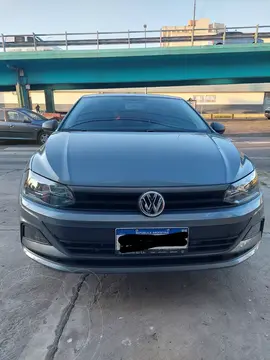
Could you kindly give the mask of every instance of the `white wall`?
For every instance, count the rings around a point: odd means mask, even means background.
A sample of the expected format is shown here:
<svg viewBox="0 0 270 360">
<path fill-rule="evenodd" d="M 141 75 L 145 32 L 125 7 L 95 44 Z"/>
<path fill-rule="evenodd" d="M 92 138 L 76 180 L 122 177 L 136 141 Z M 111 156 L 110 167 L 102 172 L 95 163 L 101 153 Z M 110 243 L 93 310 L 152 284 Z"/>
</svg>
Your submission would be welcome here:
<svg viewBox="0 0 270 360">
<path fill-rule="evenodd" d="M 182 97 L 186 100 L 195 96 L 199 98 L 201 94 L 204 98 L 206 94 L 207 95 L 214 95 L 216 100 L 212 102 L 204 101 L 197 101 L 202 104 L 207 103 L 207 104 L 212 103 L 224 105 L 231 104 L 251 104 L 249 105 L 258 104 L 262 104 L 264 97 L 264 92 L 254 92 L 246 93 L 248 92 L 236 93 L 238 92 L 230 93 L 202 92 L 195 92 L 197 91 L 189 92 L 167 92 L 163 91 L 161 92 L 155 91 L 155 92 L 148 88 L 148 93 L 162 94 L 172 96 Z M 86 91 L 78 92 L 61 92 L 55 91 L 55 104 L 72 104 L 76 102 L 80 97 L 86 94 L 90 94 L 91 93 Z M 98 93 L 96 92 L 90 92 L 93 93 Z M 105 93 L 108 91 L 104 91 Z"/>
<path fill-rule="evenodd" d="M 171 91 L 167 90 L 170 88 L 148 88 L 148 93 L 163 94 L 181 97 L 186 100 L 195 96 L 196 96 L 198 105 L 210 104 L 221 105 L 239 104 L 244 105 L 259 105 L 263 104 L 264 96 L 264 91 L 256 92 L 235 91 L 235 87 L 233 92 L 222 92 L 214 91 L 210 87 L 197 87 L 187 87 L 171 88 Z M 145 93 L 145 88 L 135 89 L 107 89 L 92 91 L 85 90 L 75 91 L 55 91 L 54 94 L 56 108 L 57 110 L 57 105 L 73 105 L 82 95 L 101 92 L 108 93 L 114 92 Z M 6 92 L 4 93 L 0 93 L 0 104 L 5 104 L 15 106 L 18 102 L 16 92 Z M 43 91 L 31 91 L 30 94 L 32 101 L 33 109 L 38 103 L 43 109 L 45 104 L 45 97 Z M 209 101 L 212 95 L 213 101 Z M 184 88 L 187 91 L 183 91 Z"/>
<path fill-rule="evenodd" d="M 3 104 L 18 104 L 18 101 L 16 92 L 0 92 L 0 103 Z"/>
<path fill-rule="evenodd" d="M 45 96 L 44 91 L 30 91 L 30 95 L 32 102 L 33 107 L 34 109 L 37 104 L 41 105 L 45 105 Z"/>
<path fill-rule="evenodd" d="M 264 92 L 258 93 L 259 92 L 249 93 L 226 93 L 204 92 L 193 92 L 165 93 L 161 93 L 162 94 L 184 98 L 186 100 L 195 96 L 198 100 L 201 97 L 205 99 L 207 95 L 208 96 L 214 96 L 216 101 L 203 101 L 197 100 L 197 104 L 215 104 L 226 105 L 235 104 L 233 105 L 242 104 L 257 105 L 263 104 L 264 96 Z"/>
</svg>

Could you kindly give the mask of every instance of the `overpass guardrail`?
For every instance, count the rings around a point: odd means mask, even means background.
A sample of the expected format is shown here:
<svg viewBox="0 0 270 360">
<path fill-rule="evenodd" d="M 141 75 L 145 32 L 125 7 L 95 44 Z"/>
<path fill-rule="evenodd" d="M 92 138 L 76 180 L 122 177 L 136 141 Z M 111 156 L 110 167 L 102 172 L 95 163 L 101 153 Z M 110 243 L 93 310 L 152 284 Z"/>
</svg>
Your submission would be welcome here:
<svg viewBox="0 0 270 360">
<path fill-rule="evenodd" d="M 144 30 L 134 31 L 129 30 L 125 31 L 111 32 L 70 33 L 66 31 L 62 33 L 47 33 L 39 34 L 35 33 L 27 34 L 0 34 L 0 50 L 5 51 L 27 50 L 34 51 L 57 50 L 67 50 L 78 47 L 96 49 L 122 47 L 134 48 L 143 47 L 166 47 L 171 45 L 171 43 L 178 43 L 183 46 L 241 44 L 260 44 L 270 38 L 270 25 L 254 25 L 256 26 L 226 27 L 222 30 L 203 28 L 186 27 L 183 29 L 170 29 L 148 30 L 146 26 Z M 207 34 L 197 34 L 201 32 Z"/>
</svg>

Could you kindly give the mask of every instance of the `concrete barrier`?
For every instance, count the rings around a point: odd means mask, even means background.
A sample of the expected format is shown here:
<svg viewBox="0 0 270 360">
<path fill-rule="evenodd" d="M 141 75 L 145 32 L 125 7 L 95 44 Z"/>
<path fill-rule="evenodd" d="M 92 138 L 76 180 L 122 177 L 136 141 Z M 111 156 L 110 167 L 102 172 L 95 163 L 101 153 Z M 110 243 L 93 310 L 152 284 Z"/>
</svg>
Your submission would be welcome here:
<svg viewBox="0 0 270 360">
<path fill-rule="evenodd" d="M 215 114 L 217 113 L 213 113 L 211 114 L 202 114 L 203 117 L 207 120 L 218 120 L 216 119 L 223 120 L 248 120 L 261 119 L 265 119 L 265 115 L 262 113 L 241 114 L 233 114 L 223 113 Z"/>
<path fill-rule="evenodd" d="M 254 121 L 242 119 L 238 121 L 236 120 L 222 120 L 222 119 L 218 121 L 223 124 L 224 124 L 226 130 L 225 131 L 225 135 L 239 135 L 260 136 L 270 136 L 270 121 L 266 119 L 258 120 Z M 206 120 L 208 122 L 209 126 L 213 120 Z"/>
</svg>

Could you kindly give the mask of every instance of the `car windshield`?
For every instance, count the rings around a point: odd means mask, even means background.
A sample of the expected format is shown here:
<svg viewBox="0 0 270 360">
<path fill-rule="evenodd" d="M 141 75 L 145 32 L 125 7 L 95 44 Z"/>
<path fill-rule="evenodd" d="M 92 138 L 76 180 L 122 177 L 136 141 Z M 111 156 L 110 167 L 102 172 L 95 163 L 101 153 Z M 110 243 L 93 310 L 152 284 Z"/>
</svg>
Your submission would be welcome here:
<svg viewBox="0 0 270 360">
<path fill-rule="evenodd" d="M 146 131 L 207 132 L 211 132 L 208 126 L 191 106 L 181 99 L 161 97 L 141 96 L 94 96 L 92 97 L 85 97 L 81 99 L 66 118 L 59 130 L 60 131 Z"/>
<path fill-rule="evenodd" d="M 30 117 L 35 120 L 48 120 L 47 118 L 42 115 L 37 113 L 33 111 L 29 111 L 23 110 L 22 112 Z"/>
</svg>

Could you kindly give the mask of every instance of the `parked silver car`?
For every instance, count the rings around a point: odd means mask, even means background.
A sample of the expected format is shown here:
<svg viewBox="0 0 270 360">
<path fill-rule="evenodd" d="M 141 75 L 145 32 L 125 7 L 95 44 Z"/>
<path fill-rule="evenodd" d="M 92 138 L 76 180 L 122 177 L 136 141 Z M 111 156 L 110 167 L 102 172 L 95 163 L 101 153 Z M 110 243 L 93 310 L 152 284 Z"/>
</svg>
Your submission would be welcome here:
<svg viewBox="0 0 270 360">
<path fill-rule="evenodd" d="M 37 142 L 39 144 L 43 144 L 47 141 L 48 135 L 43 131 L 42 126 L 45 121 L 49 120 L 42 115 L 24 108 L 0 108 L 0 140 L 29 140 Z"/>
<path fill-rule="evenodd" d="M 29 161 L 22 178 L 20 197 L 20 236 L 24 251 L 31 258 L 52 268 L 69 271 L 84 272 L 92 271 L 110 273 L 209 269 L 235 265 L 249 258 L 256 250 L 261 240 L 264 222 L 263 199 L 254 165 L 247 157 L 239 152 L 230 140 L 223 138 L 224 126 L 214 122 L 211 128 L 198 113 L 184 99 L 147 95 L 97 95 L 82 97 L 70 111 L 60 125 L 54 119 L 43 124 L 43 130 L 49 132 L 55 131 L 44 145 Z"/>
</svg>

